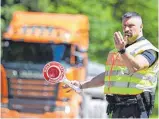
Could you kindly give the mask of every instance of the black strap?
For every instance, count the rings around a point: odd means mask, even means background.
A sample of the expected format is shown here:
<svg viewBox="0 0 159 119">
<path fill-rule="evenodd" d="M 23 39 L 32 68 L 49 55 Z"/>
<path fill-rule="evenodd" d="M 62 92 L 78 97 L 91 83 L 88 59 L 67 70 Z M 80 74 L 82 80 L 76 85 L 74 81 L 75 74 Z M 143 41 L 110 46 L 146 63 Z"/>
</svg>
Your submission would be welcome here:
<svg viewBox="0 0 159 119">
<path fill-rule="evenodd" d="M 137 100 L 137 103 L 140 109 L 141 113 L 140 117 L 143 118 L 148 118 L 147 112 L 146 111 L 145 106 L 143 102 L 143 99 L 140 94 L 136 96 Z"/>
<path fill-rule="evenodd" d="M 154 93 L 150 93 L 150 99 L 151 97 L 150 101 L 150 105 L 149 114 L 152 114 L 152 111 L 154 107 L 155 98 L 155 94 Z"/>
</svg>

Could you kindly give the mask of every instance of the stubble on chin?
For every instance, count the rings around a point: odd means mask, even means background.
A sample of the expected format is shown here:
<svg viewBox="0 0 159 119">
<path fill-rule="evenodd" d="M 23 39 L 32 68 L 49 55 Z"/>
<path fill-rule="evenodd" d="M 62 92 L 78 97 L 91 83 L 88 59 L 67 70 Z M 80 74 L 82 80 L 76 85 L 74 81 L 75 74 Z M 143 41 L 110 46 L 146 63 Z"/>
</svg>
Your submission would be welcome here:
<svg viewBox="0 0 159 119">
<path fill-rule="evenodd" d="M 128 44 L 131 44 L 135 42 L 137 38 L 137 36 L 130 36 L 132 37 L 129 36 L 127 40 Z"/>
</svg>

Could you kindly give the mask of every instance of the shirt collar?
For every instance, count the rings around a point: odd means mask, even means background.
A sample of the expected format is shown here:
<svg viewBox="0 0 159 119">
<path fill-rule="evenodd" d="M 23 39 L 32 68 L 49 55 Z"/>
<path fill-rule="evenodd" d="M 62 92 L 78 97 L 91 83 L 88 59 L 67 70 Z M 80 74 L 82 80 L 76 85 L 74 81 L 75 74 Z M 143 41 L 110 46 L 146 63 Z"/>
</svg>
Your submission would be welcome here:
<svg viewBox="0 0 159 119">
<path fill-rule="evenodd" d="M 146 39 L 142 36 L 141 37 L 137 39 L 134 43 L 130 44 L 128 44 L 124 47 L 127 47 L 139 41 L 144 40 Z"/>
</svg>

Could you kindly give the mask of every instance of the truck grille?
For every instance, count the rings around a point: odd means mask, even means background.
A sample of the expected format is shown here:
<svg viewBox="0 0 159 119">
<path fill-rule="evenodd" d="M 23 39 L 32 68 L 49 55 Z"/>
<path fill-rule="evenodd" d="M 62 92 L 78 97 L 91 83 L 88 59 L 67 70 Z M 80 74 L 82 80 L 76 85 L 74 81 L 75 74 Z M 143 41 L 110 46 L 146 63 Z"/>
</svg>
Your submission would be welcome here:
<svg viewBox="0 0 159 119">
<path fill-rule="evenodd" d="M 55 106 L 55 102 L 57 95 L 58 84 L 54 85 L 50 84 L 43 79 L 36 80 L 34 79 L 22 79 L 10 78 L 9 80 L 8 78 L 9 90 L 9 105 L 8 105 L 10 109 L 19 111 L 20 112 L 24 112 L 39 113 L 43 113 L 47 111 L 53 111 Z"/>
</svg>

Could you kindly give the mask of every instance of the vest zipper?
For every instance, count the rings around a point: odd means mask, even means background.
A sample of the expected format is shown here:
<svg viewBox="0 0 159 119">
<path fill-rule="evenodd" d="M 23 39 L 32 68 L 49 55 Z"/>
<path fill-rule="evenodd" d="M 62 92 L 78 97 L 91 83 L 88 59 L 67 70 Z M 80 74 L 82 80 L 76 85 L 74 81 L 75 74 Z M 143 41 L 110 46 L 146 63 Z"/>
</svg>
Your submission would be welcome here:
<svg viewBox="0 0 159 119">
<path fill-rule="evenodd" d="M 130 85 L 130 81 L 133 74 L 129 74 L 130 78 L 130 79 L 128 83 L 127 87 L 128 89 Z"/>
</svg>

